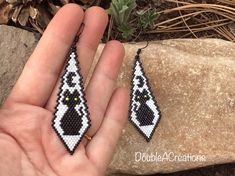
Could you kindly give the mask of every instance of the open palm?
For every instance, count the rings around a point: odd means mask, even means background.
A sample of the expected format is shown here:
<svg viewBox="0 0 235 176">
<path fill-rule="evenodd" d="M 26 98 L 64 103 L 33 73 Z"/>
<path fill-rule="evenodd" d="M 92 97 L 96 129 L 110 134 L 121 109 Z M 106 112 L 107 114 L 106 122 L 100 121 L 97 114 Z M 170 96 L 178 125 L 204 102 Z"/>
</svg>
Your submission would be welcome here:
<svg viewBox="0 0 235 176">
<path fill-rule="evenodd" d="M 124 53 L 123 45 L 116 41 L 111 41 L 107 43 L 98 62 L 91 78 L 86 88 L 86 96 L 88 103 L 91 121 L 91 127 L 88 131 L 87 135 L 92 136 L 91 142 L 84 138 L 72 156 L 68 153 L 51 126 L 53 115 L 59 84 L 59 78 L 63 69 L 64 61 L 75 36 L 79 29 L 81 23 L 84 23 L 84 28 L 77 45 L 78 58 L 80 63 L 81 72 L 85 81 L 91 65 L 96 49 L 105 29 L 108 19 L 107 15 L 104 10 L 98 7 L 92 7 L 84 12 L 80 7 L 74 4 L 70 4 L 63 7 L 54 17 L 44 33 L 35 50 L 29 59 L 18 81 L 0 111 L 0 175 L 9 176 L 76 176 L 80 175 L 89 176 L 93 176 L 104 175 L 119 136 L 127 117 L 128 101 L 128 91 L 123 88 L 116 88 L 116 80 Z"/>
</svg>

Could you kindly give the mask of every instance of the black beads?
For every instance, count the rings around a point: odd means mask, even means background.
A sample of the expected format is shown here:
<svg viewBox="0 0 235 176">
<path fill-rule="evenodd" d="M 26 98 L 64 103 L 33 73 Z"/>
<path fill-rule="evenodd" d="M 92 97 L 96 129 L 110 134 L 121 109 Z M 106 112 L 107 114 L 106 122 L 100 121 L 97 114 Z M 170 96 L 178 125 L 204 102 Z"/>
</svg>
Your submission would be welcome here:
<svg viewBox="0 0 235 176">
<path fill-rule="evenodd" d="M 67 63 L 65 68 L 64 73 L 61 78 L 61 83 L 58 95 L 57 104 L 55 110 L 53 122 L 53 127 L 56 132 L 68 151 L 73 154 L 76 148 L 79 144 L 90 126 L 90 121 L 88 109 L 86 102 L 84 90 L 82 77 L 80 71 L 76 50 L 76 42 L 75 40 L 70 50 L 69 55 L 67 59 Z"/>
<path fill-rule="evenodd" d="M 154 96 L 149 85 L 148 80 L 144 72 L 140 58 L 141 49 L 138 49 L 137 54 L 135 57 L 131 84 L 131 99 L 129 113 L 129 119 L 134 125 L 138 130 L 145 138 L 148 142 L 150 141 L 153 134 L 158 123 L 160 119 L 161 114 L 158 106 Z"/>
</svg>

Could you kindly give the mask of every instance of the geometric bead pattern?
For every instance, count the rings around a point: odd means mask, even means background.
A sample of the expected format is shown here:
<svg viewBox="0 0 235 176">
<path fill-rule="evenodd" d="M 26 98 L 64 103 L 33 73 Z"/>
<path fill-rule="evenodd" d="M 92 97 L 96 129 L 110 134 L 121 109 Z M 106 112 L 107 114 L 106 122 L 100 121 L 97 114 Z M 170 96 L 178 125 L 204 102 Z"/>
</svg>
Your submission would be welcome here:
<svg viewBox="0 0 235 176">
<path fill-rule="evenodd" d="M 143 135 L 148 143 L 151 139 L 159 121 L 161 117 L 161 113 L 157 104 L 157 102 L 150 88 L 148 80 L 146 76 L 140 60 L 139 53 L 140 55 L 141 50 L 138 50 L 137 54 L 134 60 L 134 64 L 131 83 L 131 96 L 129 112 L 129 119 L 132 123 L 142 135 Z"/>
<path fill-rule="evenodd" d="M 73 154 L 76 148 L 79 144 L 87 131 L 91 125 L 90 122 L 89 114 L 84 90 L 83 81 L 80 71 L 79 64 L 76 51 L 76 45 L 74 44 L 71 49 L 68 56 L 66 65 L 64 71 L 64 73 L 61 78 L 60 82 L 60 86 L 55 109 L 54 116 L 52 121 L 52 125 L 55 131 L 63 143 L 70 154 Z"/>
</svg>

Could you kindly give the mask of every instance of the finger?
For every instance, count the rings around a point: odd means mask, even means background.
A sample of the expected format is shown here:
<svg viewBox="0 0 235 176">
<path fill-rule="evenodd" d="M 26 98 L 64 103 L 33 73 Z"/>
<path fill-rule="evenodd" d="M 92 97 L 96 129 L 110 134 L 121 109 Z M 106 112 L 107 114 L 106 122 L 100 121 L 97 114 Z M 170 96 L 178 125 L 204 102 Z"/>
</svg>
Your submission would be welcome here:
<svg viewBox="0 0 235 176">
<path fill-rule="evenodd" d="M 65 57 L 76 34 L 82 22 L 84 14 L 83 10 L 77 5 L 73 4 L 70 4 L 62 7 L 51 21 L 39 42 L 35 50 L 31 56 L 26 64 L 22 73 L 19 79 L 13 89 L 8 100 L 11 101 L 20 102 L 40 106 L 44 106 L 54 87 L 64 62 Z"/>
<path fill-rule="evenodd" d="M 85 13 L 84 22 L 84 29 L 78 42 L 77 48 L 78 50 L 78 57 L 81 58 L 80 64 L 81 70 L 82 75 L 85 81 L 95 55 L 98 46 L 102 38 L 108 22 L 108 16 L 105 10 L 99 7 L 95 6 L 92 7 L 87 9 Z"/>
<path fill-rule="evenodd" d="M 111 41 L 106 44 L 106 45 L 102 53 L 99 61 L 93 73 L 93 75 L 88 85 L 86 90 L 86 94 L 88 105 L 90 112 L 91 123 L 91 127 L 88 131 L 88 136 L 93 136 L 97 130 L 100 126 L 104 116 L 107 107 L 114 90 L 116 87 L 116 80 L 123 60 L 124 54 L 124 50 L 123 46 L 120 42 L 116 41 Z"/>
<path fill-rule="evenodd" d="M 80 63 L 81 71 L 83 78 L 85 79 L 92 61 L 95 54 L 96 49 L 98 46 L 99 42 L 103 35 L 103 33 L 106 27 L 108 19 L 107 16 L 106 12 L 102 9 L 98 7 L 90 7 L 85 13 L 85 15 L 83 23 L 84 23 L 84 28 L 80 37 L 79 41 L 77 45 L 77 49 L 78 59 Z M 51 124 L 48 128 L 47 138 L 48 136 L 49 140 L 49 142 L 45 143 L 46 147 L 47 145 L 51 146 L 47 148 L 54 150 L 53 155 L 52 157 L 51 155 L 52 160 L 54 160 L 69 155 L 59 138 L 51 128 Z M 46 107 L 46 109 L 51 110 L 49 111 L 54 112 L 54 109 L 57 96 L 58 89 L 60 85 L 59 79 L 57 82 L 57 86 L 55 87 Z M 83 151 L 83 147 L 82 143 L 81 143 L 76 150 L 76 154 L 82 154 L 79 152 Z M 53 151 L 47 151 L 49 154 Z"/>
<path fill-rule="evenodd" d="M 96 134 L 88 144 L 86 150 L 87 148 L 87 155 L 89 159 L 93 161 L 93 162 L 99 169 L 104 170 L 107 166 L 111 158 L 121 132 L 127 119 L 128 108 L 129 100 L 129 94 L 127 89 L 123 88 L 120 88 L 115 91 L 109 104 L 109 106 L 106 112 L 105 118 L 100 128 Z"/>
<path fill-rule="evenodd" d="M 81 73 L 83 77 L 83 79 L 84 83 L 90 68 L 99 43 L 103 35 L 105 29 L 107 25 L 108 19 L 107 13 L 102 8 L 93 6 L 95 7 L 93 7 L 89 8 L 85 13 L 84 22 L 84 28 L 77 45 L 77 50 L 78 58 L 81 70 Z M 54 111 L 54 108 L 60 84 L 60 80 L 59 79 L 48 102 L 46 108 L 51 111 Z"/>
</svg>

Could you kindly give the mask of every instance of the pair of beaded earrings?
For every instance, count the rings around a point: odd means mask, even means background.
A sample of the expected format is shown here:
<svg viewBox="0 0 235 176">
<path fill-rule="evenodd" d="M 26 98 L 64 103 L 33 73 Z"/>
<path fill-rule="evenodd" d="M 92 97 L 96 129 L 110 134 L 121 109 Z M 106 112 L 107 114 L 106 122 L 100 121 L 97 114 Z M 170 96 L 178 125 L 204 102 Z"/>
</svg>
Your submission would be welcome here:
<svg viewBox="0 0 235 176">
<path fill-rule="evenodd" d="M 57 104 L 55 108 L 54 118 L 52 122 L 52 126 L 70 154 L 73 154 L 76 148 L 79 144 L 87 131 L 91 125 L 89 115 L 89 113 L 85 97 L 82 77 L 80 71 L 79 64 L 77 56 L 76 48 L 76 44 L 78 40 L 78 37 L 76 37 L 69 52 L 65 69 L 64 68 L 64 73 L 61 78 L 61 83 L 59 91 L 57 100 Z M 152 139 L 151 138 L 160 119 L 160 112 L 148 82 L 148 80 L 144 72 L 140 58 L 140 54 L 143 48 L 142 49 L 138 49 L 136 57 L 135 56 L 133 71 L 131 85 L 131 99 L 129 111 L 129 119 L 148 142 Z"/>
</svg>

